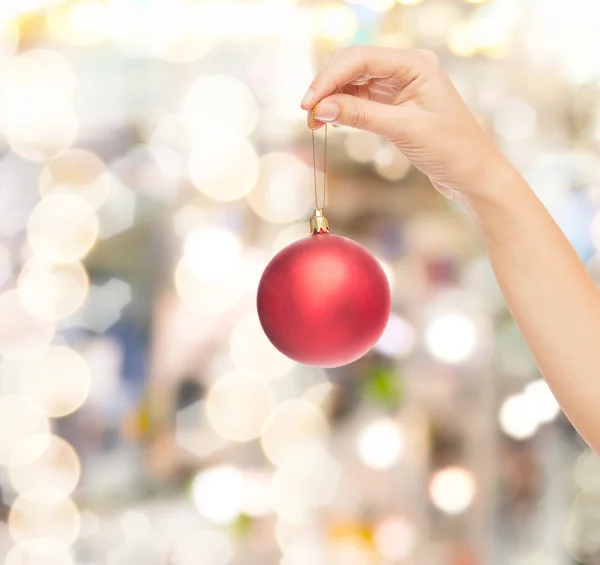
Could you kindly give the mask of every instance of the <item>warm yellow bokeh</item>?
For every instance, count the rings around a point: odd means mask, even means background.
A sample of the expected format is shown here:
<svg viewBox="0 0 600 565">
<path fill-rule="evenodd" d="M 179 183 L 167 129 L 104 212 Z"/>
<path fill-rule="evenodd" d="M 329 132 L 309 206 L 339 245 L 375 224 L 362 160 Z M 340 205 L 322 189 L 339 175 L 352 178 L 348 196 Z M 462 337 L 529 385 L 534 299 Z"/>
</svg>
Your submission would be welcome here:
<svg viewBox="0 0 600 565">
<path fill-rule="evenodd" d="M 89 366 L 80 354 L 71 348 L 63 346 L 50 346 L 34 356 L 23 361 L 16 365 L 15 378 L 19 379 L 18 385 L 22 394 L 40 406 L 49 417 L 56 418 L 67 416 L 80 408 L 89 395 L 91 386 L 91 374 Z"/>
<path fill-rule="evenodd" d="M 8 467 L 9 481 L 16 492 L 22 495 L 27 494 L 28 498 L 37 502 L 52 503 L 67 498 L 76 489 L 81 473 L 81 466 L 78 455 L 70 444 L 58 436 L 35 435 L 26 439 L 13 450 Z"/>
<path fill-rule="evenodd" d="M 93 209 L 82 198 L 69 194 L 51 194 L 41 200 L 31 214 L 28 225 L 28 242 L 35 254 L 48 261 L 59 262 L 77 261 L 86 255 L 94 244 L 98 236 L 99 226 L 98 219 Z"/>
<path fill-rule="evenodd" d="M 89 292 L 89 279 L 86 270 L 80 262 L 64 263 L 51 263 L 35 257 L 23 267 L 18 279 L 17 288 L 21 302 L 26 310 L 32 315 L 42 320 L 53 321 L 65 318 L 76 312 L 86 300 Z"/>
</svg>

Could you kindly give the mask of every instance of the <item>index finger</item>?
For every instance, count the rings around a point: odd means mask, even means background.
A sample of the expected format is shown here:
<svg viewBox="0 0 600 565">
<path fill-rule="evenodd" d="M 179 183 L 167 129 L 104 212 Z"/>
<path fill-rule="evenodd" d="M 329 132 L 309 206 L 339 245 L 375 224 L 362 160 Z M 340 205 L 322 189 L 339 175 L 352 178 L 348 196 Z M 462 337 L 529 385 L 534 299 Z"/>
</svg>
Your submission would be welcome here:
<svg viewBox="0 0 600 565">
<path fill-rule="evenodd" d="M 335 52 L 323 70 L 317 74 L 301 104 L 302 109 L 309 110 L 325 97 L 338 92 L 347 84 L 364 84 L 371 78 L 388 79 L 398 88 L 403 89 L 419 77 L 425 66 L 425 57 L 423 53 L 417 50 L 412 50 L 372 47 L 360 45 L 356 45 L 346 48 L 342 48 Z"/>
</svg>

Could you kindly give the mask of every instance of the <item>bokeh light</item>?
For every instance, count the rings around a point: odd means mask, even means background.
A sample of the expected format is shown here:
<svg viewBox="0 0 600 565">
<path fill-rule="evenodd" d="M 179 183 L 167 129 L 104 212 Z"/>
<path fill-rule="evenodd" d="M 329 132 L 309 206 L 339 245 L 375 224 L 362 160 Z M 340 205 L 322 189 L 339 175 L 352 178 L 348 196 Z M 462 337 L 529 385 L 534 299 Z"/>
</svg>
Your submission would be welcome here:
<svg viewBox="0 0 600 565">
<path fill-rule="evenodd" d="M 52 112 L 45 113 L 37 108 L 32 110 L 27 116 L 16 114 L 9 117 L 6 127 L 6 137 L 11 148 L 14 152 L 31 161 L 42 162 L 52 158 L 70 147 L 75 140 L 78 129 L 78 122 L 75 113 L 69 109 L 63 109 Z"/>
<path fill-rule="evenodd" d="M 8 522 L 10 534 L 16 543 L 23 546 L 30 552 L 37 555 L 51 555 L 65 550 L 71 546 L 76 539 L 79 532 L 79 510 L 70 498 L 50 502 L 46 501 L 52 497 L 41 497 L 36 491 L 36 498 L 31 498 L 26 495 L 21 495 L 14 501 L 8 518 Z"/>
<path fill-rule="evenodd" d="M 54 321 L 68 317 L 79 309 L 86 300 L 89 290 L 89 281 L 87 273 L 82 264 L 77 262 L 67 263 L 50 263 L 35 257 L 23 267 L 18 279 L 17 288 L 21 302 L 26 310 L 32 315 L 42 320 Z"/>
<path fill-rule="evenodd" d="M 317 27 L 319 34 L 328 39 L 343 42 L 350 40 L 358 30 L 359 24 L 356 14 L 351 8 L 342 4 L 335 4 L 331 3 L 324 6 L 317 12 Z"/>
<path fill-rule="evenodd" d="M 539 428 L 540 422 L 538 414 L 532 405 L 532 398 L 524 394 L 517 394 L 507 397 L 504 401 L 500 409 L 499 418 L 500 425 L 505 434 L 515 439 L 520 440 L 528 439 L 535 435 Z"/>
<path fill-rule="evenodd" d="M 217 136 L 212 136 L 214 132 L 246 136 L 250 134 L 256 126 L 259 114 L 257 104 L 249 87 L 240 80 L 230 76 L 211 75 L 198 77 L 188 89 L 183 102 L 183 111 L 191 132 L 199 135 L 206 140 L 206 145 L 219 141 Z M 235 164 L 235 155 L 232 155 L 228 165 Z"/>
<path fill-rule="evenodd" d="M 268 384 L 255 379 L 241 372 L 224 375 L 216 381 L 209 391 L 206 400 L 206 413 L 208 421 L 216 432 L 226 439 L 239 442 L 247 442 L 259 437 L 265 420 L 275 403 L 275 397 Z"/>
<path fill-rule="evenodd" d="M 477 342 L 476 328 L 472 321 L 465 315 L 456 313 L 449 313 L 432 318 L 425 331 L 425 343 L 430 353 L 436 358 L 443 362 L 452 364 L 466 361 L 474 352 Z"/>
<path fill-rule="evenodd" d="M 375 546 L 380 554 L 387 559 L 393 561 L 407 559 L 415 548 L 417 535 L 414 526 L 407 519 L 397 516 L 388 516 L 375 525 L 374 540 Z"/>
<path fill-rule="evenodd" d="M 313 196 L 309 188 L 311 179 L 310 170 L 306 165 L 294 156 L 284 153 L 270 153 L 260 157 L 260 173 L 258 183 L 254 189 L 247 197 L 247 201 L 254 212 L 264 220 L 275 223 L 285 223 L 297 221 L 308 213 L 313 205 Z"/>
<path fill-rule="evenodd" d="M 26 494 L 29 499 L 37 502 L 52 503 L 68 497 L 75 489 L 79 481 L 81 470 L 80 461 L 73 447 L 63 439 L 57 436 L 34 435 L 27 438 L 16 447 L 12 452 L 9 463 L 9 481 L 18 494 Z"/>
<path fill-rule="evenodd" d="M 22 397 L 13 394 L 0 397 L 0 464 L 5 465 L 9 464 L 14 451 L 19 446 L 28 438 L 32 436 L 48 436 L 50 429 L 50 424 L 47 417 L 37 405 Z"/>
<path fill-rule="evenodd" d="M 55 327 L 51 322 L 41 320 L 33 316 L 26 310 L 21 302 L 18 292 L 11 290 L 0 294 L 0 354 L 10 358 L 17 358 L 26 356 L 40 350 L 49 344 L 54 337 Z"/>
<path fill-rule="evenodd" d="M 256 312 L 254 311 L 241 318 L 232 332 L 230 346 L 231 356 L 236 367 L 241 370 L 248 371 L 261 380 L 267 380 L 279 378 L 290 372 L 296 363 L 278 351 L 270 342 L 265 335 Z"/>
<path fill-rule="evenodd" d="M 201 529 L 195 528 L 191 535 L 187 536 L 181 536 L 176 541 L 172 556 L 174 565 L 198 565 L 198 563 L 209 563 L 212 565 L 227 565 L 232 560 L 234 553 L 233 547 L 228 535 L 226 533 L 211 529 Z"/>
<path fill-rule="evenodd" d="M 91 387 L 91 374 L 89 366 L 80 354 L 71 348 L 63 346 L 50 346 L 34 356 L 18 363 L 15 377 L 19 380 L 20 392 L 41 407 L 48 416 L 54 418 L 64 417 L 79 409 L 88 397 Z"/>
<path fill-rule="evenodd" d="M 471 504 L 475 496 L 476 490 L 476 486 L 474 478 L 468 470 L 457 467 L 451 467 L 439 470 L 434 473 L 429 484 L 429 492 L 432 502 L 436 508 L 447 514 L 454 515 L 464 512 Z"/>
<path fill-rule="evenodd" d="M 537 418 L 540 423 L 547 423 L 552 421 L 560 414 L 561 410 L 557 401 L 546 382 L 542 378 L 528 384 L 525 388 L 524 393 L 528 398 L 537 415 Z"/>
<path fill-rule="evenodd" d="M 192 483 L 192 497 L 198 511 L 208 519 L 218 524 L 226 524 L 232 522 L 241 513 L 244 491 L 244 482 L 242 472 L 231 466 L 222 466 L 220 467 L 212 467 L 197 474 Z"/>
<path fill-rule="evenodd" d="M 320 507 L 329 505 L 332 501 L 337 489 L 341 474 L 341 465 L 330 455 L 326 451 L 317 449 L 300 457 L 289 458 L 276 471 L 273 477 L 272 499 L 274 511 L 284 520 L 294 523 L 305 523 L 309 518 L 311 512 Z"/>
<path fill-rule="evenodd" d="M 316 453 L 322 453 L 327 445 L 329 437 L 329 427 L 326 419 L 320 408 L 306 401 L 297 399 L 283 402 L 271 412 L 264 425 L 261 440 L 262 447 L 269 461 L 276 465 L 282 465 L 295 459 L 309 458 Z"/>
<path fill-rule="evenodd" d="M 29 551 L 24 546 L 14 546 L 8 553 L 4 561 L 4 565 L 75 565 L 75 561 L 71 555 L 67 550 L 60 550 L 47 555 L 38 555 Z"/>
<path fill-rule="evenodd" d="M 205 226 L 194 229 L 186 238 L 184 250 L 184 259 L 198 278 L 209 283 L 215 283 L 224 282 L 229 277 L 235 276 L 235 272 L 241 259 L 243 249 L 239 237 L 229 230 L 211 226 Z"/>
<path fill-rule="evenodd" d="M 378 470 L 383 470 L 391 468 L 398 460 L 402 456 L 404 449 L 404 438 L 401 430 L 397 423 L 392 420 L 384 419 L 372 423 L 368 425 L 360 432 L 358 440 L 358 448 L 359 454 L 364 463 L 369 467 Z"/>
<path fill-rule="evenodd" d="M 58 262 L 64 262 L 77 261 L 86 255 L 94 244 L 98 235 L 99 226 L 97 217 L 92 208 L 82 199 L 76 196 L 68 194 L 51 194 L 41 200 L 31 214 L 28 225 L 28 242 L 35 254 L 49 261 Z"/>
<path fill-rule="evenodd" d="M 237 271 L 231 276 L 226 279 L 212 282 L 207 281 L 203 278 L 210 273 L 208 265 L 199 277 L 197 268 L 192 267 L 184 257 L 175 268 L 175 283 L 177 291 L 183 302 L 189 307 L 202 312 L 211 314 L 222 313 L 234 307 L 242 297 L 245 289 L 244 282 Z"/>
<path fill-rule="evenodd" d="M 414 327 L 404 318 L 396 314 L 392 313 L 389 319 L 386 327 L 381 337 L 375 346 L 376 350 L 388 356 L 395 356 L 401 358 L 407 357 L 411 352 L 415 344 L 416 338 L 416 333 Z"/>
<path fill-rule="evenodd" d="M 76 2 L 66 2 L 49 12 L 46 21 L 49 32 L 55 37 L 65 42 L 80 46 L 89 46 L 98 43 L 105 37 L 109 21 L 109 14 L 106 3 L 96 0 L 80 0 Z"/>
<path fill-rule="evenodd" d="M 281 230 L 274 240 L 272 248 L 272 253 L 274 255 L 289 245 L 310 235 L 309 223 L 305 221 L 303 222 L 298 222 L 290 225 Z"/>
<path fill-rule="evenodd" d="M 111 180 L 105 163 L 94 153 L 81 149 L 70 149 L 57 156 L 46 164 L 40 175 L 39 184 L 40 193 L 44 196 L 57 192 L 73 194 L 81 198 L 94 209 L 98 209 L 107 199 L 111 188 Z"/>
<path fill-rule="evenodd" d="M 191 148 L 189 160 L 189 172 L 191 180 L 201 193 L 217 201 L 227 202 L 237 200 L 247 195 L 253 189 L 259 177 L 259 159 L 252 145 L 244 138 L 225 134 L 217 129 L 213 135 L 209 135 L 197 141 Z"/>
</svg>

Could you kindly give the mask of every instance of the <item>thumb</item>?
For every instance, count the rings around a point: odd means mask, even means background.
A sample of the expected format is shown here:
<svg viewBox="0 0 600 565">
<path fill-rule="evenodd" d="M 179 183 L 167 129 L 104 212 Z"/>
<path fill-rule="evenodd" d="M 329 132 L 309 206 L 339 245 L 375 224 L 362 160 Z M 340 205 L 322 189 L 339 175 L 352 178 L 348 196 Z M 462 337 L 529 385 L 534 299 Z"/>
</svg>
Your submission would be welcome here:
<svg viewBox="0 0 600 565">
<path fill-rule="evenodd" d="M 348 126 L 378 134 L 387 137 L 398 137 L 393 133 L 398 127 L 398 120 L 402 117 L 403 109 L 397 106 L 389 105 L 360 98 L 346 94 L 335 94 L 325 98 L 319 102 L 315 112 L 315 118 L 322 122 Z"/>
</svg>

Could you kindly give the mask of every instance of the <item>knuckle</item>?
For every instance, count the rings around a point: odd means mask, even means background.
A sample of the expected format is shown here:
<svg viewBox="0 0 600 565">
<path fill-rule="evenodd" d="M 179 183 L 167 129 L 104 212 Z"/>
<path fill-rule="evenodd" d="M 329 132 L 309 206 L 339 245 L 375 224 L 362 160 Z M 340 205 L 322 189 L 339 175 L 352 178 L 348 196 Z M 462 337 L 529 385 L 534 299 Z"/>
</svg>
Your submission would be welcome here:
<svg viewBox="0 0 600 565">
<path fill-rule="evenodd" d="M 368 124 L 368 117 L 363 107 L 358 104 L 353 110 L 350 119 L 350 126 L 357 129 L 365 129 Z"/>
</svg>

